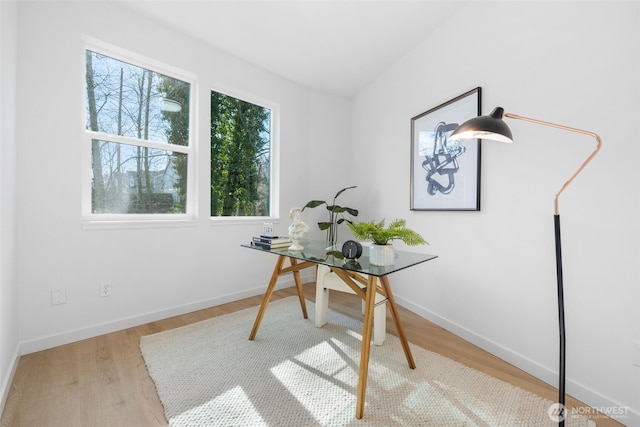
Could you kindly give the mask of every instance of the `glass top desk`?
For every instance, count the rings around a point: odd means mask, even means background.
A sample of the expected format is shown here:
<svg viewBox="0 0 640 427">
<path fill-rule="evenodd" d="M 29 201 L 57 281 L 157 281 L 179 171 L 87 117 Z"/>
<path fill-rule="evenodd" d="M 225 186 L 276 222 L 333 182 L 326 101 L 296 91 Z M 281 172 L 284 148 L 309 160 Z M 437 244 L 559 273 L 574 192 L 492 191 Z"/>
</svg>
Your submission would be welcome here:
<svg viewBox="0 0 640 427">
<path fill-rule="evenodd" d="M 438 256 L 396 250 L 394 264 L 390 266 L 381 266 L 369 265 L 368 246 L 363 246 L 363 254 L 356 262 L 343 259 L 340 251 L 334 252 L 328 249 L 330 245 L 327 241 L 301 240 L 300 244 L 305 248 L 300 251 L 290 251 L 286 248 L 266 249 L 249 244 L 241 246 L 278 256 L 273 272 L 248 340 L 254 340 L 279 276 L 288 273 L 293 273 L 302 311 L 303 317 L 308 318 L 299 271 L 319 264 L 327 266 L 359 296 L 365 301 L 360 364 L 359 368 L 356 407 L 356 418 L 361 419 L 364 413 L 369 357 L 372 334 L 374 306 L 376 293 L 380 293 L 385 297 L 410 369 L 415 369 L 415 363 L 401 323 L 388 277 L 389 274 L 411 267 L 436 258 Z M 285 262 L 288 258 L 290 266 L 285 267 Z"/>
</svg>

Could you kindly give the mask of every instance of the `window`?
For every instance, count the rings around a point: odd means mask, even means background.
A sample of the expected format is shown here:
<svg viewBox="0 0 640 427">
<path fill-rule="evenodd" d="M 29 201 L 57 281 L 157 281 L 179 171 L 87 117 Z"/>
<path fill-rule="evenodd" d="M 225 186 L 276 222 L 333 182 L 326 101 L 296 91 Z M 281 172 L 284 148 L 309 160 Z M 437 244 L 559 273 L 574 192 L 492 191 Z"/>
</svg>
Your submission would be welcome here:
<svg viewBox="0 0 640 427">
<path fill-rule="evenodd" d="M 267 217 L 275 214 L 271 208 L 273 201 L 272 156 L 273 148 L 273 109 L 258 105 L 217 92 L 211 91 L 211 197 L 210 216 L 215 217 Z"/>
<path fill-rule="evenodd" d="M 194 203 L 191 189 L 193 153 L 191 138 L 192 125 L 190 104 L 193 79 L 177 77 L 172 73 L 138 65 L 129 60 L 117 59 L 112 53 L 106 54 L 98 49 L 86 49 L 85 127 L 86 143 L 91 154 L 84 159 L 90 163 L 90 191 L 85 188 L 84 213 L 89 219 L 106 220 L 185 218 L 194 216 Z"/>
</svg>

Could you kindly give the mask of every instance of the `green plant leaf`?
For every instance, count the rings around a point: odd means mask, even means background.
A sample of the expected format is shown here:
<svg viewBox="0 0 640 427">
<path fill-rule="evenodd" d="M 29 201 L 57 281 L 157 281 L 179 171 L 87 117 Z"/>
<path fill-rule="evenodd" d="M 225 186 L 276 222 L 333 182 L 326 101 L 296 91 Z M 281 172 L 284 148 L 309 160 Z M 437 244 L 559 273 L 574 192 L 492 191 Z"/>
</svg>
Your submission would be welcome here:
<svg viewBox="0 0 640 427">
<path fill-rule="evenodd" d="M 406 220 L 402 219 L 395 219 L 385 229 L 385 220 L 376 223 L 375 221 L 349 223 L 348 225 L 355 237 L 363 239 L 371 240 L 376 244 L 382 245 L 388 243 L 392 240 L 402 240 L 405 244 L 410 245 L 429 244 L 418 233 L 410 229 L 406 228 Z"/>
<path fill-rule="evenodd" d="M 352 216 L 358 216 L 359 211 L 356 209 L 351 208 L 347 207 L 343 208 Z"/>
<path fill-rule="evenodd" d="M 325 201 L 315 200 L 311 200 L 313 201 L 309 201 L 302 209 L 303 210 L 308 207 L 309 208 L 314 208 L 323 204 L 327 204 L 326 203 Z"/>
<path fill-rule="evenodd" d="M 337 192 L 333 200 L 332 205 L 329 205 L 326 201 L 314 200 L 310 201 L 302 208 L 303 212 L 305 208 L 314 208 L 323 204 L 326 205 L 326 209 L 330 212 L 328 222 L 319 222 L 318 225 L 321 231 L 327 230 L 327 241 L 334 243 L 337 241 L 337 237 L 338 225 L 345 221 L 349 223 L 353 222 L 349 218 L 345 218 L 344 213 L 347 212 L 351 215 L 356 216 L 359 212 L 355 209 L 340 206 L 336 204 L 336 198 L 345 191 L 349 189 L 355 188 L 358 186 L 352 186 L 341 189 Z"/>
<path fill-rule="evenodd" d="M 341 194 L 345 191 L 349 189 L 355 188 L 358 186 L 351 186 L 349 187 L 343 188 L 342 190 L 338 191 L 334 197 L 334 200 Z"/>
<path fill-rule="evenodd" d="M 340 206 L 336 205 L 330 205 L 332 206 L 327 206 L 327 210 L 328 210 L 335 213 L 341 213 L 346 211 L 346 209 Z"/>
</svg>

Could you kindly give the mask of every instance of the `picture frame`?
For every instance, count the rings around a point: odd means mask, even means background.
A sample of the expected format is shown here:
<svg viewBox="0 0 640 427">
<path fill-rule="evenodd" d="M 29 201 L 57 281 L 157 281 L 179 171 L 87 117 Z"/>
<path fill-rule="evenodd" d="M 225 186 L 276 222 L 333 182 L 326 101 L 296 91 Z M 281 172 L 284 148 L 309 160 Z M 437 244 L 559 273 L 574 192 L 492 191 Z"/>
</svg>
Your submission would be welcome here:
<svg viewBox="0 0 640 427">
<path fill-rule="evenodd" d="M 410 210 L 441 211 L 480 211 L 480 189 L 481 143 L 480 139 L 460 141 L 450 141 L 448 138 L 457 127 L 468 119 L 481 115 L 481 87 L 477 87 L 412 118 L 411 123 L 411 174 L 410 191 L 411 195 Z"/>
</svg>

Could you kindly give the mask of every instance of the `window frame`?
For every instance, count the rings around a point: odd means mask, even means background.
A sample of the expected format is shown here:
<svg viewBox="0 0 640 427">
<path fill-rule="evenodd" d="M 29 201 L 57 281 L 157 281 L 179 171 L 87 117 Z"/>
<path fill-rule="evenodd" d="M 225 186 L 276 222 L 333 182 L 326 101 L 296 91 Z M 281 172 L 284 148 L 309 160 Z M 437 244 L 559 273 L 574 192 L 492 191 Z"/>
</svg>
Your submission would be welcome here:
<svg viewBox="0 0 640 427">
<path fill-rule="evenodd" d="M 270 135 L 271 135 L 270 148 L 270 168 L 269 185 L 270 189 L 269 216 L 211 216 L 210 206 L 211 202 L 210 180 L 211 160 L 211 155 L 208 156 L 208 194 L 207 214 L 212 225 L 239 224 L 262 224 L 264 221 L 279 222 L 280 216 L 279 208 L 280 204 L 280 119 L 281 112 L 279 104 L 246 92 L 227 87 L 219 86 L 215 86 L 210 88 L 207 94 L 209 100 L 212 91 L 231 97 L 265 108 L 268 108 L 271 112 Z M 211 147 L 211 135 L 209 130 L 207 147 L 210 153 Z M 211 128 L 211 112 L 209 109 L 209 129 Z"/>
<path fill-rule="evenodd" d="M 171 226 L 188 224 L 197 221 L 198 192 L 197 183 L 197 125 L 198 121 L 197 100 L 197 80 L 196 75 L 147 57 L 89 37 L 83 37 L 82 50 L 82 80 L 81 84 L 82 128 L 81 148 L 82 168 L 82 193 L 81 200 L 82 222 L 83 228 L 111 228 L 115 226 L 122 228 L 137 228 L 141 226 L 165 224 Z M 86 54 L 87 50 L 189 83 L 190 87 L 189 102 L 189 132 L 188 145 L 184 146 L 126 136 L 123 136 L 87 129 L 86 104 Z M 92 179 L 91 148 L 93 140 L 98 140 L 156 149 L 185 154 L 187 158 L 187 187 L 185 213 L 161 214 L 144 213 L 134 214 L 95 213 L 91 211 L 92 201 Z"/>
</svg>

